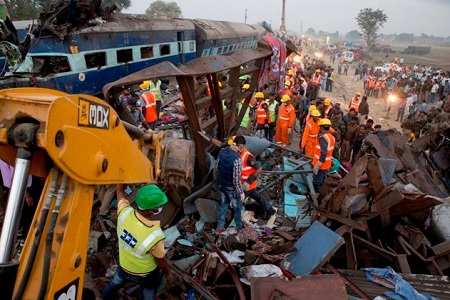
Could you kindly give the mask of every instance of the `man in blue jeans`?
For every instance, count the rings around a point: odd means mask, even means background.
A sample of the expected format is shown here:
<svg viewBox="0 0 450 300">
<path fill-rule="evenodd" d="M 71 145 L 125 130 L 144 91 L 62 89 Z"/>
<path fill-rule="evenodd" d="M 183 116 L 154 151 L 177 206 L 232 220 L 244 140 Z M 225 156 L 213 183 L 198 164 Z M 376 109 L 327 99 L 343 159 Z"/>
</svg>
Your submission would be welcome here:
<svg viewBox="0 0 450 300">
<path fill-rule="evenodd" d="M 232 144 L 231 146 L 222 148 L 215 165 L 215 172 L 219 187 L 219 190 L 221 194 L 221 202 L 219 210 L 218 223 L 216 233 L 219 234 L 225 231 L 225 218 L 230 202 L 233 207 L 233 214 L 238 231 L 243 228 L 241 215 L 242 207 L 242 202 L 245 197 L 241 182 L 242 170 L 242 162 L 239 155 L 240 151 L 242 151 L 243 145 Z"/>
<path fill-rule="evenodd" d="M 138 191 L 135 198 L 136 209 L 131 207 L 129 201 L 125 198 L 124 185 L 118 184 L 116 192 L 119 200 L 118 209 L 117 231 L 119 243 L 119 265 L 115 274 L 103 291 L 101 296 L 103 300 L 112 299 L 116 299 L 115 293 L 127 282 L 133 282 L 141 286 L 142 299 L 148 300 L 152 300 L 156 298 L 156 294 L 161 281 L 162 272 L 167 278 L 169 274 L 169 266 L 165 257 L 164 242 L 165 237 L 160 227 L 160 222 L 150 220 L 151 217 L 160 213 L 163 207 L 168 201 L 167 197 L 164 192 L 155 185 L 151 184 L 141 187 Z"/>
</svg>

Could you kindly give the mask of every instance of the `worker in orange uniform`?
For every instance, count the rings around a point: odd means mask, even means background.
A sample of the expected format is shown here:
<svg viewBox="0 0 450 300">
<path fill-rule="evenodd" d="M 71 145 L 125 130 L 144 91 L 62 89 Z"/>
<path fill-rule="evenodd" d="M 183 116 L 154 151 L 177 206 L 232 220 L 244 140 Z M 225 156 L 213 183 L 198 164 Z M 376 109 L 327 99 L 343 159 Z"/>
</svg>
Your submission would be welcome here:
<svg viewBox="0 0 450 300">
<path fill-rule="evenodd" d="M 149 90 L 150 86 L 150 82 L 148 81 L 144 81 L 140 86 L 142 92 L 140 96 L 141 100 L 143 101 L 142 112 L 147 123 L 152 130 L 155 130 L 157 123 L 158 119 L 157 104 L 156 95 L 152 92 Z"/>
<path fill-rule="evenodd" d="M 285 75 L 287 75 L 285 79 L 285 82 L 289 81 L 291 83 L 290 86 L 293 87 L 295 82 L 295 78 L 294 76 L 295 74 L 293 70 L 291 69 L 289 70 L 288 70 L 287 74 Z"/>
<path fill-rule="evenodd" d="M 258 102 L 257 102 L 255 111 L 257 127 L 256 128 L 256 135 L 257 135 L 262 138 L 263 137 L 267 137 L 268 139 L 268 131 L 269 127 L 270 119 L 269 107 L 265 100 L 264 94 L 261 92 L 256 92 L 255 97 Z"/>
<path fill-rule="evenodd" d="M 311 113 L 311 117 L 306 123 L 303 133 L 300 145 L 300 151 L 304 153 L 304 154 L 308 156 L 313 157 L 316 145 L 318 141 L 319 126 L 318 123 L 321 116 L 320 112 L 317 110 L 313 110 Z"/>
<path fill-rule="evenodd" d="M 279 109 L 277 121 L 276 131 L 275 138 L 278 144 L 280 144 L 285 147 L 289 145 L 290 136 L 292 133 L 292 129 L 295 123 L 295 109 L 290 102 L 291 98 L 287 95 L 283 95 L 281 99 L 281 105 Z"/>
<path fill-rule="evenodd" d="M 323 185 L 325 177 L 332 164 L 332 156 L 335 144 L 335 139 L 333 135 L 329 132 L 331 125 L 331 121 L 327 118 L 322 118 L 318 123 L 320 130 L 319 141 L 316 146 L 314 153 L 312 164 L 313 168 L 313 184 L 314 190 L 318 193 L 321 189 Z"/>
<path fill-rule="evenodd" d="M 359 112 L 359 108 L 361 101 L 361 93 L 359 92 L 357 92 L 355 96 L 356 97 L 353 97 L 349 105 L 348 109 L 354 108 L 357 113 Z"/>
<path fill-rule="evenodd" d="M 310 99 L 312 100 L 317 98 L 319 95 L 319 88 L 320 90 L 322 76 L 321 75 L 321 71 L 320 69 L 316 69 L 315 74 L 312 76 L 311 81 L 313 88 L 312 95 Z"/>
<path fill-rule="evenodd" d="M 261 206 L 262 212 L 258 217 L 266 220 L 276 213 L 276 211 L 272 206 L 269 200 L 262 196 L 256 189 L 258 184 L 257 180 L 257 176 L 262 172 L 262 167 L 256 159 L 254 155 L 249 152 L 245 147 L 246 139 L 242 136 L 236 136 L 233 141 L 236 146 L 240 149 L 240 156 L 242 163 L 242 174 L 241 181 L 244 191 L 245 196 L 251 198 L 257 202 Z"/>
<path fill-rule="evenodd" d="M 323 109 L 322 116 L 325 118 L 329 118 L 330 112 L 332 109 L 331 100 L 328 98 L 326 98 L 323 103 Z"/>
</svg>

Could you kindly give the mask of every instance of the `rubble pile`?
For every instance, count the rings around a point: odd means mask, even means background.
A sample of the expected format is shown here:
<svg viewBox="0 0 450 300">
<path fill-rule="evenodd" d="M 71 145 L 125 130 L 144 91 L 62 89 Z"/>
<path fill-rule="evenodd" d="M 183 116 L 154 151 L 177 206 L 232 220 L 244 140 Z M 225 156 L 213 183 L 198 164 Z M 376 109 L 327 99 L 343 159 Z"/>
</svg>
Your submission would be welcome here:
<svg viewBox="0 0 450 300">
<path fill-rule="evenodd" d="M 440 299 L 450 298 L 450 284 L 447 276 L 450 272 L 450 240 L 440 239 L 431 233 L 432 208 L 443 205 L 448 194 L 442 175 L 443 169 L 435 169 L 425 157 L 417 154 L 417 147 L 410 147 L 397 131 L 385 131 L 366 137 L 364 149 L 365 153 L 349 170 L 343 168 L 328 177 L 321 194 L 317 196 L 312 188 L 312 172 L 309 158 L 272 144 L 258 155 L 263 168 L 259 188 L 277 209 L 277 215 L 266 221 L 257 219 L 258 213 L 249 202 L 242 217 L 247 226 L 237 233 L 230 213 L 227 219 L 227 230 L 220 235 L 215 233 L 218 205 L 211 191 L 210 196 L 195 199 L 189 213 L 165 228 L 167 256 L 179 281 L 164 286 L 160 299 L 300 299 L 306 292 L 311 299 L 347 299 L 347 294 L 362 299 L 371 299 L 377 296 L 391 297 L 386 292 L 427 294 Z M 113 220 L 95 220 L 93 228 L 108 235 L 106 242 L 94 235 L 98 243 L 93 244 L 89 261 L 89 273 L 99 291 L 107 281 L 105 274 L 112 274 L 117 253 Z M 127 300 L 137 295 L 134 286 L 126 286 L 120 293 Z M 382 274 L 394 279 L 382 287 L 372 282 L 380 280 Z M 409 282 L 407 290 L 399 288 L 400 280 Z M 419 153 L 423 153 L 429 143 L 422 143 Z"/>
</svg>

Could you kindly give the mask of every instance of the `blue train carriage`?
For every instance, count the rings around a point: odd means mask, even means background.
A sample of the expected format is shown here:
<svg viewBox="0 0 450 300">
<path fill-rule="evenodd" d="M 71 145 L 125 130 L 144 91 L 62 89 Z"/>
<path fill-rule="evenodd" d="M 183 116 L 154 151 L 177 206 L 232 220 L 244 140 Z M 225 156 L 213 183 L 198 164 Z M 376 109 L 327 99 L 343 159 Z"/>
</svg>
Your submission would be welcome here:
<svg viewBox="0 0 450 300">
<path fill-rule="evenodd" d="M 212 55 L 229 55 L 236 51 L 244 49 L 255 49 L 259 40 L 267 31 L 260 25 L 251 25 L 243 23 L 198 19 L 191 21 L 194 23 L 196 31 L 197 51 L 197 57 L 202 57 Z"/>
<path fill-rule="evenodd" d="M 189 20 L 175 19 L 156 19 L 143 15 L 116 14 L 111 16 L 107 22 L 70 33 L 62 42 L 55 36 L 40 37 L 34 40 L 24 60 L 14 71 L 14 76 L 35 77 L 38 86 L 61 90 L 70 93 L 83 93 L 95 95 L 100 94 L 103 86 L 108 83 L 135 72 L 163 61 L 169 61 L 176 65 L 194 59 L 196 55 L 195 30 L 193 23 Z"/>
</svg>

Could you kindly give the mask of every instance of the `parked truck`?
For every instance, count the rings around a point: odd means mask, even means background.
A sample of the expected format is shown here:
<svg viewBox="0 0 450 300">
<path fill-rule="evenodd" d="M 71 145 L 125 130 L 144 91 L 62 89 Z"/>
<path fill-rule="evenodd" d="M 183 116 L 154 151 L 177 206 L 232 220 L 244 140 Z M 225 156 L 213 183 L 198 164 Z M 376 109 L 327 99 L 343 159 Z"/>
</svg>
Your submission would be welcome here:
<svg viewBox="0 0 450 300">
<path fill-rule="evenodd" d="M 407 46 L 403 51 L 402 53 L 405 54 L 413 54 L 424 55 L 430 52 L 431 50 L 431 46 Z"/>
</svg>

